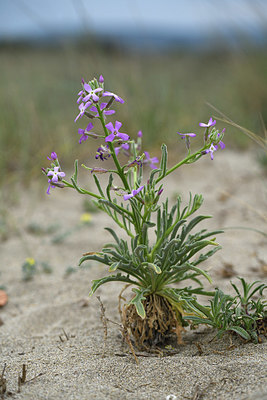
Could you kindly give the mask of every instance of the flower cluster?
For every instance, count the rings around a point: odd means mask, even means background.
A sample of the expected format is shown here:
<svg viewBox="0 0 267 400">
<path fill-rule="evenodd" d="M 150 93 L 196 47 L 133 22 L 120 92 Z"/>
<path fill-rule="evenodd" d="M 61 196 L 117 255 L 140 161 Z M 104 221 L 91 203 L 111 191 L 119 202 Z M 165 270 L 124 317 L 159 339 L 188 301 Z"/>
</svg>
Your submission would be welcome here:
<svg viewBox="0 0 267 400">
<path fill-rule="evenodd" d="M 209 148 L 207 148 L 203 150 L 203 154 L 205 154 L 210 153 L 211 157 L 211 160 L 215 159 L 213 153 L 218 150 L 218 143 L 222 150 L 223 149 L 225 148 L 225 144 L 222 141 L 224 135 L 225 129 L 225 128 L 220 132 L 215 128 L 214 128 L 216 124 L 216 120 L 213 120 L 211 117 L 207 123 L 200 122 L 198 126 L 206 128 L 204 137 L 204 141 L 205 145 Z M 195 137 L 196 137 L 196 133 L 184 133 L 176 132 L 182 137 L 180 138 L 185 139 L 186 146 L 189 153 L 190 153 L 190 138 Z"/>
<path fill-rule="evenodd" d="M 64 185 L 62 182 L 62 177 L 63 179 L 65 177 L 65 173 L 61 170 L 57 155 L 55 152 L 52 152 L 50 156 L 46 158 L 51 161 L 51 167 L 46 169 L 42 168 L 43 173 L 48 177 L 48 188 L 46 192 L 49 196 L 50 193 L 50 189 L 52 188 L 59 187 L 64 187 Z"/>
</svg>

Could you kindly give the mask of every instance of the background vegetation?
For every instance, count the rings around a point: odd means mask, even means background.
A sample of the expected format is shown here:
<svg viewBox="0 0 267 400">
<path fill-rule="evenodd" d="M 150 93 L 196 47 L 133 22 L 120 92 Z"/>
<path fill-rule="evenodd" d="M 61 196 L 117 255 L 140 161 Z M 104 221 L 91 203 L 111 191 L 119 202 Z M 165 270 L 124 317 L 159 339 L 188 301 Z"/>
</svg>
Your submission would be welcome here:
<svg viewBox="0 0 267 400">
<path fill-rule="evenodd" d="M 131 52 L 104 45 L 63 45 L 62 47 L 46 48 L 38 48 L 18 46 L 1 46 L 0 55 L 0 184 L 17 181 L 27 183 L 40 175 L 40 168 L 46 165 L 46 157 L 52 150 L 58 153 L 64 169 L 71 167 L 77 154 L 82 162 L 88 158 L 90 147 L 78 144 L 78 127 L 85 127 L 86 121 L 80 120 L 75 124 L 74 119 L 77 114 L 76 94 L 79 90 L 81 77 L 88 80 L 103 73 L 107 90 L 113 91 L 126 100 L 125 105 L 116 108 L 115 117 L 124 123 L 122 131 L 134 136 L 141 129 L 144 135 L 144 142 L 152 152 L 163 140 L 173 152 L 184 151 L 183 143 L 177 140 L 176 131 L 191 132 L 199 132 L 198 123 L 216 114 L 205 102 L 211 103 L 236 122 L 261 135 L 264 131 L 260 115 L 263 121 L 267 122 L 267 56 L 265 52 L 252 50 L 235 52 L 226 51 L 194 53 L 181 52 L 163 53 Z M 233 147 L 243 149 L 252 143 L 235 128 L 229 127 L 225 142 Z M 93 140 L 90 144 L 93 154 L 97 146 Z"/>
</svg>

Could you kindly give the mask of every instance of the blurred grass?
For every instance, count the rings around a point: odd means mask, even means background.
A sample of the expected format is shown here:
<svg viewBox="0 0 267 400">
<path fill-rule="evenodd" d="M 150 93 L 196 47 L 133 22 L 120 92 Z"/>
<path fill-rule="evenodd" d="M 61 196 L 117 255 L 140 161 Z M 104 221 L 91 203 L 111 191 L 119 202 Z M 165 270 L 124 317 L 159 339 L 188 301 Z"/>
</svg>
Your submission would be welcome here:
<svg viewBox="0 0 267 400">
<path fill-rule="evenodd" d="M 76 94 L 80 89 L 80 81 L 82 77 L 88 80 L 103 73 L 107 89 L 116 93 L 126 100 L 124 105 L 116 104 L 115 118 L 123 122 L 123 131 L 134 137 L 141 128 L 144 136 L 144 145 L 154 153 L 163 140 L 175 151 L 184 150 L 182 141 L 177 141 L 176 131 L 199 132 L 198 122 L 205 121 L 215 112 L 205 104 L 211 103 L 237 123 L 261 135 L 262 129 L 259 113 L 266 125 L 267 119 L 267 52 L 254 51 L 234 53 L 224 52 L 202 53 L 152 54 L 123 52 L 116 49 L 92 46 L 87 47 L 63 46 L 62 48 L 40 49 L 4 47 L 0 49 L 0 184 L 16 181 L 27 183 L 40 175 L 40 168 L 47 165 L 46 156 L 54 150 L 58 153 L 64 169 L 71 167 L 75 158 L 86 160 L 90 153 L 94 154 L 98 143 L 92 141 L 82 145 L 78 144 L 77 128 L 86 126 L 87 120 L 81 119 L 75 124 L 74 119 L 77 114 Z M 226 144 L 236 148 L 245 148 L 250 145 L 251 141 L 235 128 L 227 126 Z"/>
</svg>

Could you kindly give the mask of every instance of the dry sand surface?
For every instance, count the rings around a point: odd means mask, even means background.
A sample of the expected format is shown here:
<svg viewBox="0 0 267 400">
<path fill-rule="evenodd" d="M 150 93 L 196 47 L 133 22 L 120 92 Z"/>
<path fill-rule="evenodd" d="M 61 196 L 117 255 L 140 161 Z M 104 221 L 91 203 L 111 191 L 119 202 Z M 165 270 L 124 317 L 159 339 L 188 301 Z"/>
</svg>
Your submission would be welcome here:
<svg viewBox="0 0 267 400">
<path fill-rule="evenodd" d="M 96 399 L 139 399 L 164 400 L 172 393 L 174 399 L 248 399 L 267 399 L 266 378 L 266 360 L 267 356 L 266 339 L 262 344 L 244 343 L 233 337 L 234 346 L 230 348 L 230 337 L 226 335 L 223 339 L 210 342 L 215 333 L 204 329 L 197 332 L 189 332 L 184 335 L 184 345 L 179 345 L 175 354 L 162 357 L 157 355 L 137 352 L 140 365 L 136 364 L 127 346 L 122 342 L 118 325 L 109 324 L 105 354 L 102 358 L 104 340 L 99 304 L 95 294 L 91 299 L 87 298 L 91 280 L 105 275 L 106 267 L 93 262 L 66 277 L 66 271 L 69 266 L 76 267 L 81 254 L 87 251 L 99 249 L 110 237 L 104 226 L 114 226 L 105 214 L 93 213 L 90 226 L 81 226 L 56 245 L 52 239 L 78 225 L 80 217 L 83 212 L 83 197 L 68 189 L 54 189 L 49 197 L 33 186 L 30 190 L 20 193 L 21 201 L 8 209 L 10 221 L 17 229 L 4 241 L 0 242 L 0 284 L 5 286 L 9 297 L 9 303 L 0 309 L 1 324 L 0 329 L 0 374 L 6 363 L 5 376 L 7 383 L 7 390 L 13 393 L 12 397 L 6 394 L 4 398 L 37 400 Z M 213 163 L 208 155 L 195 165 L 183 167 L 166 181 L 164 196 L 182 193 L 187 200 L 190 189 L 194 193 L 203 193 L 205 200 L 201 213 L 214 215 L 205 227 L 213 229 L 240 226 L 266 231 L 266 179 L 253 153 L 238 153 L 226 151 L 216 154 Z M 265 279 L 267 260 L 266 237 L 252 230 L 230 229 L 217 238 L 224 248 L 205 264 L 213 278 L 213 287 L 220 286 L 223 290 L 231 291 L 230 279 L 224 277 L 223 270 L 231 265 L 235 274 L 231 279 L 237 282 L 236 276 L 242 276 L 249 280 Z M 106 316 L 119 323 L 118 306 L 118 294 L 122 286 L 116 283 L 111 283 L 101 287 L 98 292 L 106 309 Z M 48 262 L 54 270 L 51 274 L 39 273 L 29 282 L 22 281 L 21 265 L 28 256 L 34 257 L 39 262 Z M 18 376 L 24 363 L 27 369 L 26 381 L 18 394 Z M 34 233 L 29 231 L 29 224 L 37 224 L 40 230 Z M 50 232 L 52 226 L 58 229 Z"/>
</svg>

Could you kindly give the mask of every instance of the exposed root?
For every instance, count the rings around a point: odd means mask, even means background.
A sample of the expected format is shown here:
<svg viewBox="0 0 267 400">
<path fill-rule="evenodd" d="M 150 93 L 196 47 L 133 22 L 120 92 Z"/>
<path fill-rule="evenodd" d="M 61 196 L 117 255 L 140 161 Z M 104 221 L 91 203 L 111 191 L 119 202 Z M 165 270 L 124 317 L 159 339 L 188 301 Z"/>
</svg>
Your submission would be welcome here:
<svg viewBox="0 0 267 400">
<path fill-rule="evenodd" d="M 259 338 L 261 334 L 262 335 L 266 337 L 267 337 L 267 318 L 266 316 L 258 320 L 257 321 L 257 332 Z"/>
<path fill-rule="evenodd" d="M 133 304 L 125 305 L 122 310 L 122 323 L 133 337 L 135 343 L 138 348 L 148 350 L 158 345 L 164 345 L 175 339 L 177 340 L 178 344 L 182 344 L 182 336 L 181 334 L 184 329 L 178 319 L 169 301 L 164 297 L 154 294 L 149 295 L 143 302 L 146 314 L 145 320 L 138 315 L 135 307 Z"/>
</svg>

